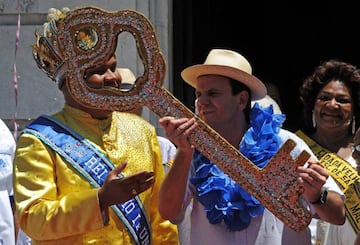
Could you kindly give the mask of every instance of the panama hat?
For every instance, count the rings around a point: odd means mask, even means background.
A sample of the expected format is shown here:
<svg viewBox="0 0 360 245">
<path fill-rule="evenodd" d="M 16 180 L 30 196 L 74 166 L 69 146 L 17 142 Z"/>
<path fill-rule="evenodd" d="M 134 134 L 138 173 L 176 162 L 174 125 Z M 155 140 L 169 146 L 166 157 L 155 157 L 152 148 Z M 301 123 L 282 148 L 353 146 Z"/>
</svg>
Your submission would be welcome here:
<svg viewBox="0 0 360 245">
<path fill-rule="evenodd" d="M 259 79 L 252 75 L 252 69 L 250 63 L 243 56 L 236 52 L 231 50 L 221 49 L 212 49 L 209 53 L 204 63 L 204 64 L 195 65 L 185 68 L 181 73 L 182 78 L 189 84 L 195 88 L 196 88 L 198 77 L 204 75 L 219 75 L 232 78 L 242 83 L 247 86 L 250 90 L 252 95 L 252 100 L 257 100 L 262 98 L 266 95 L 267 91 L 265 86 Z"/>
</svg>

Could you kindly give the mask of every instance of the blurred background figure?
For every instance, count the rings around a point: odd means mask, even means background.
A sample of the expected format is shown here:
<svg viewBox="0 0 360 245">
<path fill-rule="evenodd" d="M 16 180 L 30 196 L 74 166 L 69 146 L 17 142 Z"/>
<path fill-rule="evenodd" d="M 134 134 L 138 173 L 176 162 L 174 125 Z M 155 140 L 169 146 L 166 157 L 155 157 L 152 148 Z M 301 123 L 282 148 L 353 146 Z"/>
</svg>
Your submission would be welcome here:
<svg viewBox="0 0 360 245">
<path fill-rule="evenodd" d="M 354 138 L 354 142 L 353 151 L 352 155 L 356 163 L 357 171 L 360 176 L 360 128 L 358 128 L 355 134 Z M 354 245 L 360 245 L 360 233 L 358 232 L 356 237 Z M 359 183 L 358 181 L 357 185 Z M 360 187 L 359 188 L 360 190 Z"/>
<path fill-rule="evenodd" d="M 0 118 L 0 244 L 3 245 L 11 245 L 15 244 L 20 245 L 31 245 L 31 239 L 19 228 L 14 199 L 13 194 L 13 162 L 15 147 L 16 142 L 11 132 L 4 122 Z"/>
<path fill-rule="evenodd" d="M 258 103 L 262 108 L 266 108 L 272 105 L 274 114 L 282 114 L 282 112 L 278 103 L 268 94 L 264 96 L 266 97 L 259 100 L 255 100 L 251 101 L 251 106 L 253 107 L 255 103 Z"/>
<path fill-rule="evenodd" d="M 356 131 L 353 142 L 353 149 L 352 156 L 355 161 L 358 174 L 360 175 L 360 129 L 359 127 Z"/>
<path fill-rule="evenodd" d="M 275 83 L 268 82 L 264 82 L 265 87 L 266 85 L 267 91 L 267 95 L 269 95 L 277 104 L 280 109 L 282 109 L 282 103 L 281 98 L 280 91 Z"/>
<path fill-rule="evenodd" d="M 15 231 L 15 210 L 13 198 L 13 177 L 12 179 L 13 171 L 13 162 L 15 147 L 15 141 L 13 136 L 8 128 L 4 122 L 0 119 L 0 245 L 14 245 L 15 243 L 16 232 Z"/>
</svg>

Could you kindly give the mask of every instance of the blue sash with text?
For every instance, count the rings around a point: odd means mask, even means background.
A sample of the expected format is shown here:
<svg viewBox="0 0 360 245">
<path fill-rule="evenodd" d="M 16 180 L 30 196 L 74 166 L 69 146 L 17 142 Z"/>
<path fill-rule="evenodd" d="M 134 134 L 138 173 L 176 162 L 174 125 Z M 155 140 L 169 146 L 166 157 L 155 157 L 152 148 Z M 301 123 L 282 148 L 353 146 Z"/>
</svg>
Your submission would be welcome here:
<svg viewBox="0 0 360 245">
<path fill-rule="evenodd" d="M 26 133 L 34 135 L 59 154 L 87 180 L 93 187 L 98 188 L 102 186 L 108 174 L 114 167 L 112 162 L 103 154 L 89 141 L 56 119 L 46 115 L 42 115 L 24 129 L 21 133 Z M 151 229 L 140 199 L 137 195 L 136 197 L 124 203 L 110 206 L 128 229 L 136 244 L 143 245 L 151 244 Z"/>
</svg>

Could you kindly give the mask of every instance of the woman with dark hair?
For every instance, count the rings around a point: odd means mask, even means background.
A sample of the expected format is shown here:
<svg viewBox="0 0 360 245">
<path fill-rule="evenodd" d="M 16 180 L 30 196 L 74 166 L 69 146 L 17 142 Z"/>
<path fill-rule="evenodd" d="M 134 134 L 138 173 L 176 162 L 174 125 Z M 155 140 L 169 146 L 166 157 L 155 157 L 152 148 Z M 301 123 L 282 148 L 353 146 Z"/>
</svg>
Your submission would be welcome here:
<svg viewBox="0 0 360 245">
<path fill-rule="evenodd" d="M 324 89 L 325 86 L 332 82 L 341 82 L 348 90 L 351 101 L 352 111 L 351 111 L 354 121 L 346 121 L 354 124 L 351 124 L 357 128 L 359 123 L 360 117 L 360 71 L 354 66 L 348 63 L 342 62 L 338 60 L 331 60 L 324 62 L 315 69 L 314 73 L 305 79 L 300 89 L 300 98 L 303 104 L 304 127 L 303 128 L 304 132 L 308 134 L 319 134 L 318 129 L 323 126 L 315 124 L 316 120 L 317 113 L 314 109 L 318 100 L 326 102 L 326 99 L 333 99 L 330 97 L 319 97 L 320 92 Z M 348 127 L 349 131 L 345 134 L 351 139 L 355 132 L 352 127 Z M 342 102 L 347 102 L 345 101 L 337 101 L 341 104 L 347 104 Z M 344 127 L 351 125 L 345 123 Z M 333 120 L 334 124 L 339 121 Z"/>
<path fill-rule="evenodd" d="M 354 134 L 359 124 L 360 114 L 360 72 L 354 65 L 338 60 L 332 59 L 323 62 L 314 70 L 313 74 L 307 77 L 304 81 L 299 91 L 301 100 L 303 104 L 303 113 L 304 118 L 302 130 L 297 131 L 297 135 L 304 139 L 329 173 L 337 182 L 339 186 L 345 193 L 350 184 L 342 180 L 350 179 L 352 175 L 356 176 L 355 162 L 352 156 L 352 142 Z M 342 226 L 336 226 L 314 219 L 311 225 L 317 225 L 318 229 L 316 239 L 316 244 L 353 244 L 358 227 L 354 224 L 349 225 L 352 215 L 347 205 L 347 222 Z M 343 171 L 347 169 L 350 171 Z"/>
</svg>

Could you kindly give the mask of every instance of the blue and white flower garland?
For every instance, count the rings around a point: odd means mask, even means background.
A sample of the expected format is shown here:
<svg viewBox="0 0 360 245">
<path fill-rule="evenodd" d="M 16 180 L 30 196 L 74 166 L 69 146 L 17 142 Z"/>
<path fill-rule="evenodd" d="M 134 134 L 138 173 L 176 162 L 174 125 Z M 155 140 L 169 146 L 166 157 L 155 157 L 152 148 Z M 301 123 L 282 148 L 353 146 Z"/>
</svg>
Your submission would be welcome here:
<svg viewBox="0 0 360 245">
<path fill-rule="evenodd" d="M 196 196 L 200 203 L 204 205 L 208 220 L 212 224 L 217 224 L 223 221 L 230 231 L 239 231 L 248 227 L 252 218 L 264 213 L 264 208 L 259 201 L 252 196 L 237 183 L 221 170 L 212 162 L 200 153 L 199 151 L 195 150 L 193 163 L 195 168 L 195 175 L 190 181 L 196 188 Z M 285 115 L 281 114 L 273 114 L 273 109 L 272 105 L 266 108 L 262 108 L 256 102 L 250 114 L 250 125 L 240 144 L 240 152 L 250 160 L 258 167 L 263 168 L 274 154 L 278 151 L 281 143 L 278 135 L 281 127 L 285 119 Z"/>
</svg>

